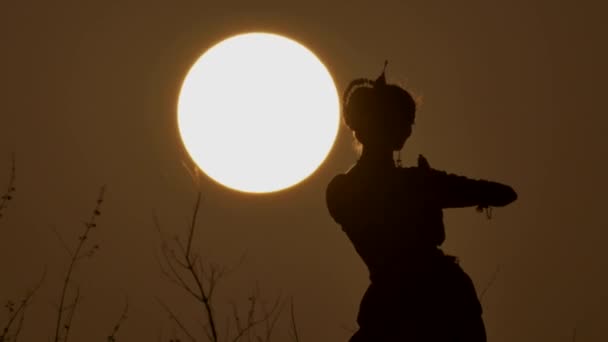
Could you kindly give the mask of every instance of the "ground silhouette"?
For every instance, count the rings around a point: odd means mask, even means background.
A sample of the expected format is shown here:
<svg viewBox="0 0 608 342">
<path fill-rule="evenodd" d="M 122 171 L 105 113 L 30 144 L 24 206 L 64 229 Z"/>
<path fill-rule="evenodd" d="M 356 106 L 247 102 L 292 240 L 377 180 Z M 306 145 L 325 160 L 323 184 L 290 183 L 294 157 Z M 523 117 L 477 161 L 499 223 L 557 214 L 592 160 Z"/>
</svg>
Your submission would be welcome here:
<svg viewBox="0 0 608 342">
<path fill-rule="evenodd" d="M 351 337 L 350 342 L 375 341 L 463 341 L 474 342 L 486 340 L 481 307 L 472 281 L 459 265 L 455 257 L 444 254 L 440 248 L 445 239 L 442 209 L 476 206 L 480 209 L 507 205 L 518 197 L 510 186 L 484 180 L 476 180 L 433 169 L 421 154 L 418 159 L 418 165 L 414 167 L 402 167 L 399 160 L 394 161 L 394 151 L 400 151 L 412 131 L 417 104 L 407 91 L 395 85 L 387 84 L 384 71 L 377 80 L 357 79 L 349 84 L 343 96 L 343 118 L 363 147 L 360 158 L 350 170 L 333 178 L 327 187 L 326 200 L 330 214 L 341 226 L 368 268 L 371 282 L 361 302 L 357 319 L 359 330 Z"/>
</svg>

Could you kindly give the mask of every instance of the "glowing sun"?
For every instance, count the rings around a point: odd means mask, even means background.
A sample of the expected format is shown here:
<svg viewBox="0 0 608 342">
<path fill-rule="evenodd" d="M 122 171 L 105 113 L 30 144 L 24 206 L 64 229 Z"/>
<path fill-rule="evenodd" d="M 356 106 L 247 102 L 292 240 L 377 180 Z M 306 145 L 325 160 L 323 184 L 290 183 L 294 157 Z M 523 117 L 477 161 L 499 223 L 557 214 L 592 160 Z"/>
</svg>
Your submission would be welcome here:
<svg viewBox="0 0 608 342">
<path fill-rule="evenodd" d="M 249 33 L 231 37 L 210 48 L 194 63 L 184 80 L 178 99 L 178 125 L 182 140 L 189 154 L 204 173 L 225 186 L 239 191 L 259 193 L 277 191 L 297 184 L 313 173 L 326 158 L 336 138 L 339 124 L 339 98 L 333 79 L 325 66 L 313 53 L 301 44 L 279 35 L 264 33 Z"/>
</svg>

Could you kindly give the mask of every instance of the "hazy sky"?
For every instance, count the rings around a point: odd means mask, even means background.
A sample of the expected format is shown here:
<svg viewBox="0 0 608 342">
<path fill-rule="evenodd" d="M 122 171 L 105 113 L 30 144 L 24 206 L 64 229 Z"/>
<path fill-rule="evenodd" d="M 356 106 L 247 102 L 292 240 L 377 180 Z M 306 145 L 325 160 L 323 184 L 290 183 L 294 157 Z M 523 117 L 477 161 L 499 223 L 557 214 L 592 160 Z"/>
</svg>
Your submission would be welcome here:
<svg viewBox="0 0 608 342">
<path fill-rule="evenodd" d="M 198 313 L 183 293 L 162 278 L 157 261 L 159 241 L 152 218 L 155 211 L 167 234 L 183 234 L 195 199 L 195 187 L 183 164 L 189 162 L 177 133 L 175 109 L 179 87 L 189 67 L 209 46 L 230 35 L 259 29 L 289 36 L 311 48 L 328 66 L 340 90 L 354 77 L 377 77 L 385 59 L 390 59 L 388 81 L 403 85 L 422 98 L 414 132 L 403 153 L 407 164 L 421 152 L 434 167 L 472 177 L 490 179 L 513 185 L 520 199 L 509 207 L 497 210 L 490 222 L 472 209 L 446 211 L 447 251 L 460 257 L 462 264 L 480 290 L 485 287 L 500 264 L 496 280 L 482 300 L 489 341 L 569 341 L 576 326 L 579 341 L 603 341 L 608 335 L 608 275 L 608 256 L 602 251 L 608 235 L 604 212 L 608 190 L 605 133 L 608 128 L 606 97 L 607 59 L 607 7 L 602 1 L 375 1 L 334 3 L 311 0 L 296 4 L 243 1 L 221 2 L 187 1 L 7 1 L 0 12 L 0 99 L 2 115 L 0 141 L 0 185 L 8 181 L 11 152 L 17 155 L 17 194 L 0 221 L 0 300 L 17 299 L 36 282 L 46 265 L 48 275 L 25 320 L 23 341 L 46 340 L 53 332 L 53 313 L 68 258 L 54 234 L 54 226 L 69 243 L 75 243 L 102 184 L 109 186 L 99 226 L 92 236 L 101 248 L 95 257 L 82 263 L 75 276 L 83 297 L 73 330 L 73 341 L 103 340 L 119 315 L 126 296 L 130 300 L 130 314 L 119 335 L 124 340 L 154 341 L 161 331 L 167 336 L 173 327 L 154 298 L 161 298 L 184 316 Z M 320 169 L 300 186 L 264 197 L 233 192 L 203 177 L 204 202 L 196 248 L 213 261 L 231 266 L 245 253 L 245 261 L 220 287 L 218 306 L 230 299 L 242 301 L 257 282 L 265 298 L 293 295 L 302 341 L 345 341 L 350 335 L 361 296 L 368 283 L 366 269 L 338 225 L 334 223 L 325 209 L 324 190 L 330 179 L 356 161 L 350 134 L 343 125 L 334 149 Z M 278 329 L 281 335 L 287 327 L 285 319 Z"/>
</svg>

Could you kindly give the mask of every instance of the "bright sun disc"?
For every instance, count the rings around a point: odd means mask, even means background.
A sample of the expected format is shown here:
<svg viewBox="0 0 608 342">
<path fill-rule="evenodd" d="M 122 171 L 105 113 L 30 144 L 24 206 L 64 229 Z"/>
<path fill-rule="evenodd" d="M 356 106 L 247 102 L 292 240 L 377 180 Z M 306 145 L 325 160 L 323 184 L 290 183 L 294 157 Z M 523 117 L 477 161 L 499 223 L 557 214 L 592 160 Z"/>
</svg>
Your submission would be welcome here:
<svg viewBox="0 0 608 342">
<path fill-rule="evenodd" d="M 178 100 L 178 127 L 187 151 L 203 172 L 224 186 L 240 191 L 257 193 L 278 191 L 299 183 L 315 171 L 327 156 L 336 138 L 339 124 L 339 99 L 333 79 L 325 66 L 309 49 L 294 41 L 278 35 L 265 33 L 248 33 L 229 38 L 213 46 L 196 61 L 184 80 Z"/>
</svg>

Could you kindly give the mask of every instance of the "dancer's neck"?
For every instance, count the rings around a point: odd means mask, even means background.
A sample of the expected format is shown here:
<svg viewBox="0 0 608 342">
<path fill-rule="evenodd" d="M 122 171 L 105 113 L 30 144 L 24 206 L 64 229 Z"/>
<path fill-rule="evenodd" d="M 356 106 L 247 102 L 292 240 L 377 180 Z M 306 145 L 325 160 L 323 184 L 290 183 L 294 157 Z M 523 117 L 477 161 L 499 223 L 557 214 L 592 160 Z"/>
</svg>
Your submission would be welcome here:
<svg viewBox="0 0 608 342">
<path fill-rule="evenodd" d="M 393 158 L 393 151 L 384 149 L 379 149 L 367 148 L 364 146 L 359 160 L 358 165 L 368 168 L 381 169 L 395 168 L 395 164 Z"/>
</svg>

